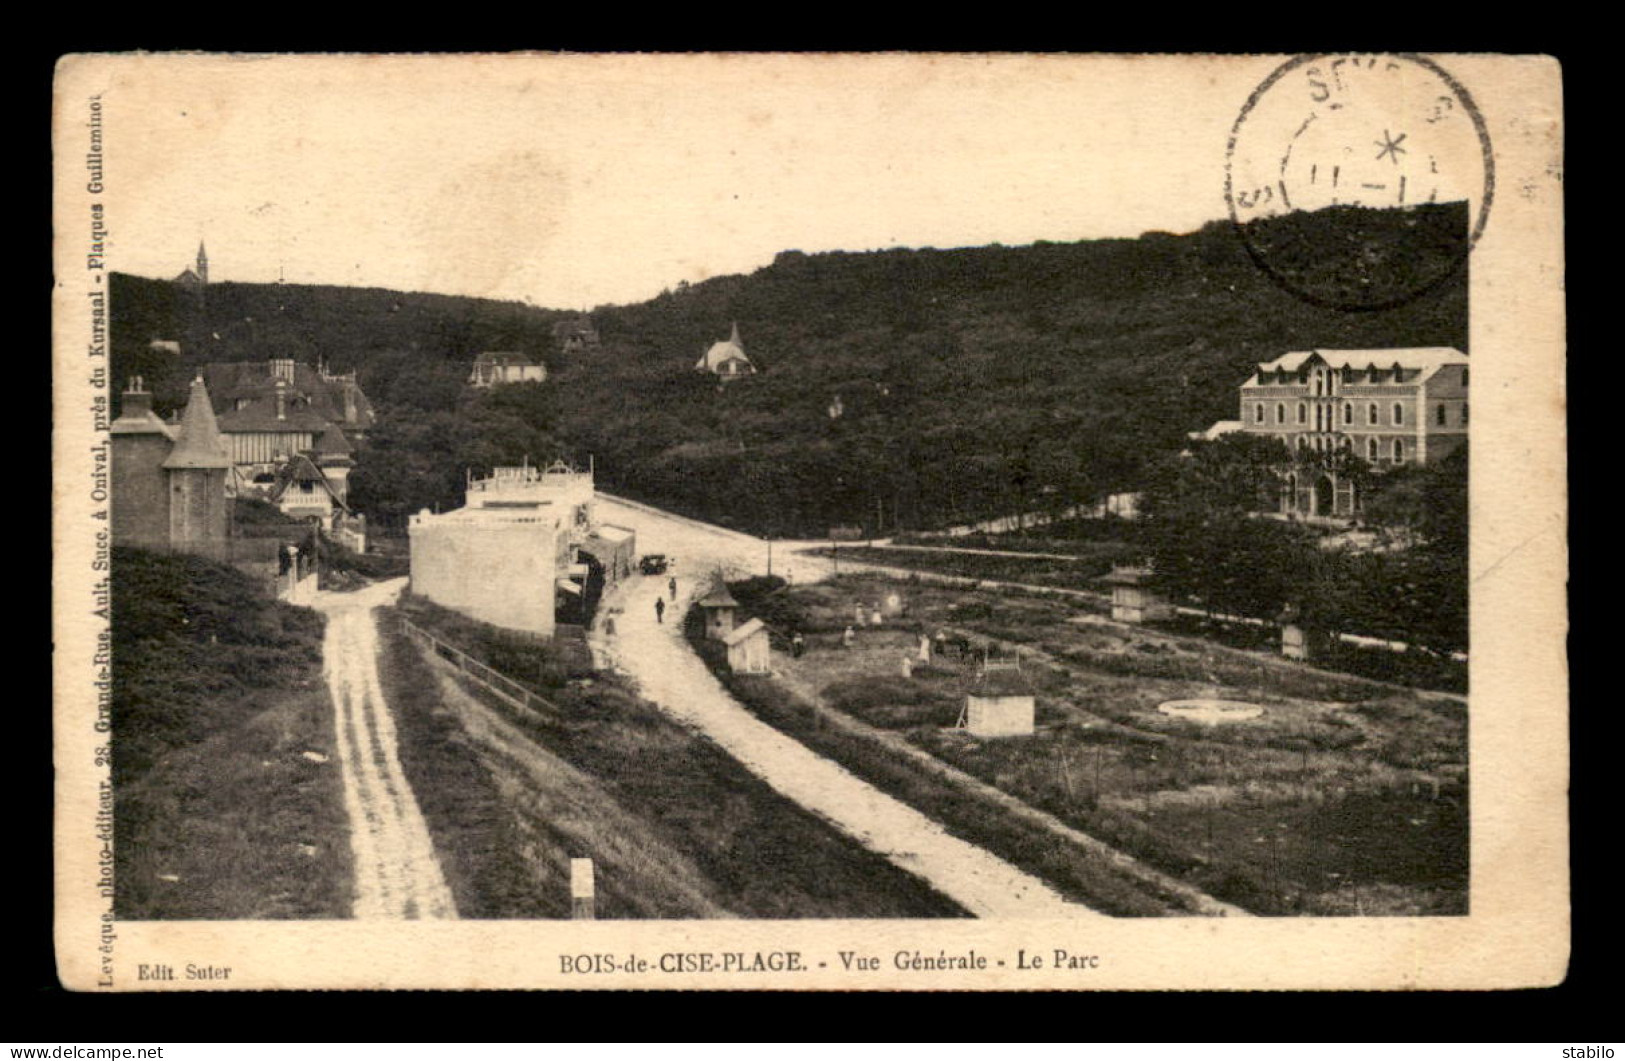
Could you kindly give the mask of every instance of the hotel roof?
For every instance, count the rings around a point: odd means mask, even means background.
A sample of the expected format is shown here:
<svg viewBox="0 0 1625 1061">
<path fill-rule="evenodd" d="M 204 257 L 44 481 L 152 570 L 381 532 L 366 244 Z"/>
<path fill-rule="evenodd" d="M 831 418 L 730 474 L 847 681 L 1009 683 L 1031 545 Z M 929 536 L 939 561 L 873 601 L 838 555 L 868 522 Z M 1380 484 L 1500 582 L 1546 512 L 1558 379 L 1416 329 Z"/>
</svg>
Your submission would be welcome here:
<svg viewBox="0 0 1625 1061">
<path fill-rule="evenodd" d="M 1259 363 L 1259 371 L 1297 371 L 1314 357 L 1331 368 L 1388 368 L 1398 364 L 1401 368 L 1430 372 L 1446 365 L 1468 364 L 1468 357 L 1453 348 L 1429 347 L 1425 348 L 1398 348 L 1341 350 L 1319 348 L 1285 354 L 1271 361 Z"/>
</svg>

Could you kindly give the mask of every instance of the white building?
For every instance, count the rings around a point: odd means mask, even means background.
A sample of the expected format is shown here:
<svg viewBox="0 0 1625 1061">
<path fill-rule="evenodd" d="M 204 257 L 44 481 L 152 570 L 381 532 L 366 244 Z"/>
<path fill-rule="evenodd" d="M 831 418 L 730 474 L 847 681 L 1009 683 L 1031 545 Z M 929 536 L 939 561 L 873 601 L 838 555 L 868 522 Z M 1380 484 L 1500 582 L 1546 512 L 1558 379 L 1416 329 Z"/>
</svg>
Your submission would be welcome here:
<svg viewBox="0 0 1625 1061">
<path fill-rule="evenodd" d="M 411 591 L 438 604 L 493 625 L 547 637 L 554 633 L 558 585 L 570 566 L 570 552 L 557 512 L 546 504 L 523 508 L 465 508 L 438 515 L 422 512 L 409 520 Z"/>
<path fill-rule="evenodd" d="M 745 353 L 736 321 L 729 339 L 712 344 L 695 365 L 696 370 L 709 372 L 726 380 L 755 374 L 756 369 Z"/>
<path fill-rule="evenodd" d="M 595 494 L 592 471 L 581 472 L 560 461 L 542 469 L 528 465 L 495 468 L 489 477 L 468 481 L 464 508 L 438 515 L 422 512 L 410 520 L 412 592 L 485 622 L 547 636 L 554 632 L 559 594 L 581 595 L 590 568 L 578 556 L 583 544 L 591 549 L 602 540 L 618 545 L 617 555 L 636 546 L 627 530 L 594 527 L 593 512 Z M 599 559 L 606 566 L 614 562 L 608 555 Z"/>
<path fill-rule="evenodd" d="M 531 356 L 516 352 L 487 352 L 479 354 L 474 363 L 468 383 L 476 387 L 489 387 L 503 384 L 546 381 L 546 366 Z"/>
</svg>

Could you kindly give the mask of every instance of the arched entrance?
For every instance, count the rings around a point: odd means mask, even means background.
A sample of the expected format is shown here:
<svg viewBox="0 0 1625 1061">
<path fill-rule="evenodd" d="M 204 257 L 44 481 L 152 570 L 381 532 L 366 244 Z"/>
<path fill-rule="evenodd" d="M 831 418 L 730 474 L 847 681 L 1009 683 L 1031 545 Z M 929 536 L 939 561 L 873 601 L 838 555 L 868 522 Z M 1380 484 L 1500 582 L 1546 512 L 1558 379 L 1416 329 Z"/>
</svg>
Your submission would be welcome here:
<svg viewBox="0 0 1625 1061">
<path fill-rule="evenodd" d="M 1335 499 L 1335 484 L 1328 475 L 1322 474 L 1314 480 L 1312 491 L 1313 514 L 1318 517 L 1328 517 L 1333 515 Z"/>
</svg>

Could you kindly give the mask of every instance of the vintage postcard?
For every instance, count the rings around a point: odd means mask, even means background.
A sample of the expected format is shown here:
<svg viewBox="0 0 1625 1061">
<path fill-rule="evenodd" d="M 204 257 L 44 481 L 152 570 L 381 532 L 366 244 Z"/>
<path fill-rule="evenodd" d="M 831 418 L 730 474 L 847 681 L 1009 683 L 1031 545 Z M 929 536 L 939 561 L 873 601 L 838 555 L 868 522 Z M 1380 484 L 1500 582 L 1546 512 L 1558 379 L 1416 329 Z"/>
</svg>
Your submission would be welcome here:
<svg viewBox="0 0 1625 1061">
<path fill-rule="evenodd" d="M 75 55 L 60 61 L 55 85 L 54 495 L 57 957 L 63 983 L 83 991 L 399 988 L 942 990 L 1509 988 L 1561 983 L 1569 958 L 1562 70 L 1542 56 L 1353 53 L 1310 55 Z"/>
</svg>

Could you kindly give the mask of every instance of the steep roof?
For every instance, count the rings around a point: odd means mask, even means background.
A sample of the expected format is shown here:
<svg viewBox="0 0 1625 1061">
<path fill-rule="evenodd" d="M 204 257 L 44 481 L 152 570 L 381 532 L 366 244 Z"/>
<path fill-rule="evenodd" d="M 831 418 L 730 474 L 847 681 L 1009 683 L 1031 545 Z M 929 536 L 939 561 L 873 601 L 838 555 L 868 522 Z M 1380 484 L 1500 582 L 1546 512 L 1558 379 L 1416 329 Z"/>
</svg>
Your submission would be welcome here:
<svg viewBox="0 0 1625 1061">
<path fill-rule="evenodd" d="M 726 646 L 731 647 L 747 639 L 760 631 L 766 631 L 766 626 L 760 618 L 754 618 L 737 627 L 722 639 Z"/>
<path fill-rule="evenodd" d="M 291 458 L 278 468 L 275 483 L 269 493 L 269 497 L 272 502 L 280 501 L 290 487 L 297 484 L 305 483 L 318 484 L 332 499 L 333 503 L 348 511 L 347 507 L 338 497 L 331 483 L 321 469 L 305 455 L 300 454 Z"/>
<path fill-rule="evenodd" d="M 730 339 L 713 344 L 696 364 L 696 368 L 718 373 L 722 365 L 734 361 L 740 361 L 754 369 L 744 350 L 740 339 L 738 326 L 736 321 L 733 325 Z"/>
<path fill-rule="evenodd" d="M 737 607 L 738 603 L 730 594 L 724 581 L 719 578 L 708 593 L 706 597 L 699 601 L 699 607 Z"/>
<path fill-rule="evenodd" d="M 345 457 L 349 457 L 353 451 L 337 423 L 329 423 L 315 444 L 314 449 L 320 458 L 327 459 Z"/>
<path fill-rule="evenodd" d="M 269 361 L 209 363 L 201 368 L 213 398 L 221 429 L 231 434 L 255 431 L 321 433 L 330 422 L 352 430 L 367 430 L 376 419 L 371 404 L 354 380 L 328 378 L 310 365 L 293 364 L 291 379 L 283 381 L 284 416 L 277 418 L 277 378 Z"/>
<path fill-rule="evenodd" d="M 226 469 L 232 467 L 232 462 L 226 453 L 203 378 L 199 376 L 192 381 L 188 402 L 178 428 L 179 439 L 162 465 L 165 469 Z"/>
</svg>

